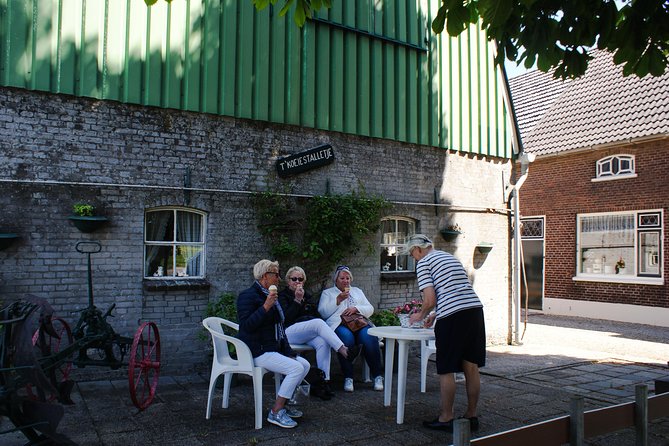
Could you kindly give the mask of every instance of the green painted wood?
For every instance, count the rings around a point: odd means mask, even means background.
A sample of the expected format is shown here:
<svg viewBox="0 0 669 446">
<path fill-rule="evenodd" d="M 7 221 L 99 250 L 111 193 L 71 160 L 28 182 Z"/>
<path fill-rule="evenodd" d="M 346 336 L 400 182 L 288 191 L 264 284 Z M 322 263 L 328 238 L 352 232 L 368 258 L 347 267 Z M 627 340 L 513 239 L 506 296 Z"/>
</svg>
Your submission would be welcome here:
<svg viewBox="0 0 669 446">
<path fill-rule="evenodd" d="M 491 46 L 475 24 L 457 40 L 429 32 L 429 25 L 441 0 L 344 0 L 333 3 L 333 8 L 316 14 L 320 22 L 308 22 L 301 30 L 295 26 L 290 15 L 278 18 L 278 6 L 256 12 L 250 0 L 181 0 L 177 2 L 159 2 L 150 8 L 136 0 L 0 0 L 0 85 L 199 112 L 203 112 L 425 144 L 489 156 L 510 157 L 512 153 L 509 122 L 502 96 L 502 81 L 492 62 Z"/>
</svg>

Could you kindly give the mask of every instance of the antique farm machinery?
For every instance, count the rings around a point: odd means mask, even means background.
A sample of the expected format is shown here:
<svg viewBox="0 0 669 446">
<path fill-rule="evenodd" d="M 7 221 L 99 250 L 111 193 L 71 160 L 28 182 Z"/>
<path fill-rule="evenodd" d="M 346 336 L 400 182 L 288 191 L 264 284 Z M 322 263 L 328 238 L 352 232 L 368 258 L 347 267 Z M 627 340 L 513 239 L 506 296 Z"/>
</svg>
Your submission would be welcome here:
<svg viewBox="0 0 669 446">
<path fill-rule="evenodd" d="M 152 322 L 145 322 L 139 327 L 132 338 L 118 335 L 107 321 L 115 307 L 113 303 L 104 314 L 94 305 L 91 264 L 91 254 L 101 252 L 101 244 L 95 241 L 78 242 L 75 250 L 88 256 L 88 307 L 84 309 L 73 330 L 63 318 L 53 316 L 53 310 L 46 300 L 33 296 L 27 296 L 3 308 L 0 315 L 0 416 L 5 416 L 34 444 L 58 438 L 55 429 L 63 413 L 61 406 L 48 403 L 54 400 L 67 404 L 71 403 L 70 394 L 74 383 L 69 379 L 72 367 L 100 366 L 117 369 L 125 365 L 125 359 L 127 355 L 129 389 L 132 402 L 140 410 L 147 408 L 153 400 L 157 389 L 160 366 L 160 339 L 157 325 Z"/>
</svg>

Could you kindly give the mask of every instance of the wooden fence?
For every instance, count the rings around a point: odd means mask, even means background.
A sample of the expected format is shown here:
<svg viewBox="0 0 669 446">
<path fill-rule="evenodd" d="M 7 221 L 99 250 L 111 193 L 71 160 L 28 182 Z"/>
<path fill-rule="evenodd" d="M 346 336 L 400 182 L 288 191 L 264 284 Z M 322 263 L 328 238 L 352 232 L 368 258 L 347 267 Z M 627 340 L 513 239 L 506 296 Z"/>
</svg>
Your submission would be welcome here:
<svg viewBox="0 0 669 446">
<path fill-rule="evenodd" d="M 557 446 L 567 444 L 574 446 L 582 446 L 586 438 L 591 438 L 629 428 L 634 426 L 636 433 L 636 446 L 648 446 L 648 423 L 656 419 L 669 416 L 669 393 L 648 397 L 648 386 L 638 384 L 635 388 L 635 401 L 583 412 L 583 397 L 574 398 L 571 402 L 571 414 L 523 427 L 471 440 L 469 422 L 463 419 L 455 421 L 454 427 L 453 446 L 536 446 L 537 439 L 541 438 L 542 446 Z"/>
</svg>

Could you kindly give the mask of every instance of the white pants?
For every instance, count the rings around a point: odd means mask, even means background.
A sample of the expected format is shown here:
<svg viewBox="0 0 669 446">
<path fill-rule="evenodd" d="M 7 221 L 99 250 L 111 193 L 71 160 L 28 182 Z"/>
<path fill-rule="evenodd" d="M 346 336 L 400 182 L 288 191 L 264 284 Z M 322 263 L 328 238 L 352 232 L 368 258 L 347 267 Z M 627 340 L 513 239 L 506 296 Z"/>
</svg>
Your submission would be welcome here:
<svg viewBox="0 0 669 446">
<path fill-rule="evenodd" d="M 288 399 L 291 399 L 296 388 L 299 385 L 310 370 L 310 364 L 306 359 L 299 357 L 294 359 L 277 352 L 268 352 L 254 358 L 255 365 L 285 376 L 279 389 L 278 396 Z"/>
<path fill-rule="evenodd" d="M 324 371 L 326 380 L 330 380 L 330 371 L 331 349 L 339 350 L 344 344 L 331 328 L 327 324 L 323 319 L 312 319 L 310 320 L 296 323 L 290 326 L 285 330 L 288 340 L 291 344 L 307 344 L 313 347 L 316 352 L 316 360 L 318 368 Z"/>
</svg>

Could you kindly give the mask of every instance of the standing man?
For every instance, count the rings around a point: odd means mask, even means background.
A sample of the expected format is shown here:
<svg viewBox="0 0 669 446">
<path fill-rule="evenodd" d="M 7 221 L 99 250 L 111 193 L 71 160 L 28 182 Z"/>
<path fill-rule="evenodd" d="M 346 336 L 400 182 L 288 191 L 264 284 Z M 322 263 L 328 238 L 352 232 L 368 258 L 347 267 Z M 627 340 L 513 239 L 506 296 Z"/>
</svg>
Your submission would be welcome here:
<svg viewBox="0 0 669 446">
<path fill-rule="evenodd" d="M 453 255 L 433 248 L 432 241 L 424 235 L 417 234 L 410 237 L 404 248 L 417 262 L 416 268 L 418 285 L 423 294 L 423 304 L 420 312 L 412 314 L 410 320 L 413 324 L 427 318 L 425 325 L 430 327 L 435 319 L 436 357 L 437 372 L 440 380 L 440 412 L 438 417 L 433 420 L 422 422 L 425 427 L 449 432 L 453 432 L 454 404 L 456 389 L 455 372 L 464 372 L 466 382 L 467 408 L 462 417 L 469 420 L 472 433 L 478 429 L 477 407 L 480 391 L 480 380 L 479 367 L 485 366 L 486 340 L 483 307 L 471 284 L 463 266 Z M 436 312 L 430 312 L 436 305 Z"/>
</svg>

